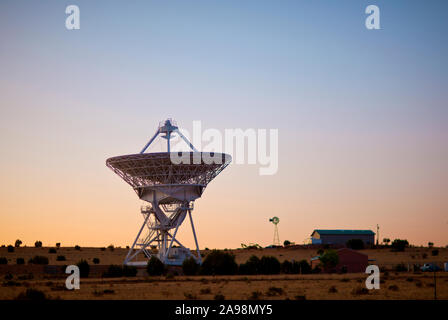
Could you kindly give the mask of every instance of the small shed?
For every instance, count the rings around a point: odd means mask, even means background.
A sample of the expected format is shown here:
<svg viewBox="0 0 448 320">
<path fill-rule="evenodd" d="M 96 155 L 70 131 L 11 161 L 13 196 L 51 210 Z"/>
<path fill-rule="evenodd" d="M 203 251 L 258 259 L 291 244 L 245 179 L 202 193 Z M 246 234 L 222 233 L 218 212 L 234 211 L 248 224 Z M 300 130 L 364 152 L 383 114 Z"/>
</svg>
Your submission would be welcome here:
<svg viewBox="0 0 448 320">
<path fill-rule="evenodd" d="M 360 272 L 364 273 L 369 263 L 368 255 L 365 254 L 358 251 L 346 248 L 343 248 L 336 250 L 339 258 L 339 263 L 334 269 L 330 270 L 324 270 L 324 272 L 336 272 L 341 273 L 345 272 L 350 273 L 360 273 Z M 311 258 L 311 265 L 312 269 L 320 265 L 320 260 L 318 256 Z"/>
</svg>

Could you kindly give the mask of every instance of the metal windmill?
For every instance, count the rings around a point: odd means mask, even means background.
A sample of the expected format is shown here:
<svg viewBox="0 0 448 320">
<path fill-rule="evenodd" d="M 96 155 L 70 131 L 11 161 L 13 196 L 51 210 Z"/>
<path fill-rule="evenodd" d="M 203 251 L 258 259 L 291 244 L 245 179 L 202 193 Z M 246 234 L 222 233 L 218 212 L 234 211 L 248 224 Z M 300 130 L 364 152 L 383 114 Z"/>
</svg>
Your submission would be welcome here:
<svg viewBox="0 0 448 320">
<path fill-rule="evenodd" d="M 278 246 L 280 246 L 280 243 L 278 229 L 279 218 L 275 216 L 273 217 L 268 220 L 274 224 L 274 234 L 273 245 Z"/>
</svg>

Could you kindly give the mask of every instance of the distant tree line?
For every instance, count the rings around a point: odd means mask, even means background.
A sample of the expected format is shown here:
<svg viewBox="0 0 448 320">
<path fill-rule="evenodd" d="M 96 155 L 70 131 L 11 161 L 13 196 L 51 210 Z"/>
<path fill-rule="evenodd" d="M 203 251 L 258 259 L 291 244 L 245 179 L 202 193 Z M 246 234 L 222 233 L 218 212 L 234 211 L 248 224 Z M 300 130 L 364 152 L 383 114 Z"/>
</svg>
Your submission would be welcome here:
<svg viewBox="0 0 448 320">
<path fill-rule="evenodd" d="M 185 260 L 182 265 L 182 270 L 185 275 L 254 275 L 289 274 L 307 274 L 311 273 L 311 266 L 306 260 L 296 261 L 290 261 L 286 260 L 281 263 L 276 257 L 270 256 L 263 256 L 260 258 L 253 255 L 244 263 L 238 265 L 233 254 L 226 251 L 212 250 L 205 257 L 203 262 L 200 266 L 193 256 Z M 166 272 L 164 264 L 156 257 L 152 257 L 148 263 L 147 270 L 149 275 L 161 275 Z"/>
</svg>

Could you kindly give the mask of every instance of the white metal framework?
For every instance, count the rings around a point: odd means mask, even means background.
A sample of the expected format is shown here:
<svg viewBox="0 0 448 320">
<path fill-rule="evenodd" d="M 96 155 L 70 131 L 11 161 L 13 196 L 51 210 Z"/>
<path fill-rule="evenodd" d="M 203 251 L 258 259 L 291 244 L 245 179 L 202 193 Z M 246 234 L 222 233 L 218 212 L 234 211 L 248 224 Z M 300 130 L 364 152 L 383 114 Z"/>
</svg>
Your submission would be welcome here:
<svg viewBox="0 0 448 320">
<path fill-rule="evenodd" d="M 152 255 L 156 255 L 163 263 L 173 265 L 181 265 L 184 259 L 190 256 L 194 257 L 198 263 L 202 262 L 192 216 L 194 201 L 201 196 L 207 184 L 221 172 L 231 162 L 231 158 L 228 154 L 198 152 L 188 139 L 183 136 L 172 120 L 168 119 L 161 125 L 139 154 L 135 154 L 113 157 L 106 160 L 106 165 L 124 180 L 133 187 L 140 199 L 148 203 L 140 208 L 144 221 L 124 261 L 125 265 L 144 265 L 148 261 L 134 261 L 141 252 L 149 259 Z M 196 256 L 176 239 L 177 231 L 188 214 L 196 246 Z M 171 159 L 179 153 L 170 152 L 170 140 L 177 133 L 183 139 L 192 151 L 182 154 L 183 163 L 174 163 Z M 144 153 L 151 144 L 159 135 L 167 141 L 167 152 L 151 153 Z M 204 160 L 211 157 L 213 161 Z M 146 234 L 142 233 L 146 228 Z"/>
<path fill-rule="evenodd" d="M 278 229 L 279 218 L 275 216 L 276 217 L 274 217 L 268 220 L 274 224 L 274 234 L 273 245 L 278 246 L 280 246 L 280 243 Z"/>
</svg>

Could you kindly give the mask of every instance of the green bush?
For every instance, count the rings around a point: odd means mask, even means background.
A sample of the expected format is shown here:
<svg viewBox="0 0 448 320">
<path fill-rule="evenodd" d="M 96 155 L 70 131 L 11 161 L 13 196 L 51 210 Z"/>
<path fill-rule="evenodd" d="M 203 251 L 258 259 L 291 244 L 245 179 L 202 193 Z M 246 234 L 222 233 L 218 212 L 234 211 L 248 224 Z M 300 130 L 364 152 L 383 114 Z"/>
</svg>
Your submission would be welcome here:
<svg viewBox="0 0 448 320">
<path fill-rule="evenodd" d="M 125 265 L 122 267 L 123 271 L 123 276 L 128 277 L 135 277 L 137 273 L 137 268 L 133 266 L 129 266 Z"/>
<path fill-rule="evenodd" d="M 238 269 L 238 274 L 245 275 L 246 275 L 250 274 L 247 267 L 246 263 L 241 263 L 243 264 L 239 264 Z"/>
<path fill-rule="evenodd" d="M 63 255 L 58 255 L 56 259 L 56 261 L 66 261 L 66 257 Z"/>
<path fill-rule="evenodd" d="M 365 295 L 369 294 L 369 290 L 365 287 L 359 286 L 357 287 L 352 290 L 352 294 L 355 295 Z"/>
<path fill-rule="evenodd" d="M 8 245 L 7 248 L 8 253 L 10 253 L 14 252 L 15 249 L 14 248 L 12 245 Z"/>
<path fill-rule="evenodd" d="M 196 275 L 199 271 L 200 266 L 193 257 L 189 257 L 189 258 L 184 260 L 182 264 L 182 269 L 184 274 L 187 275 Z"/>
<path fill-rule="evenodd" d="M 402 263 L 398 264 L 397 264 L 394 269 L 397 272 L 403 272 L 407 271 L 407 267 Z"/>
<path fill-rule="evenodd" d="M 221 294 L 217 294 L 214 296 L 214 300 L 225 300 L 225 296 Z"/>
<path fill-rule="evenodd" d="M 306 274 L 310 274 L 312 273 L 312 269 L 310 263 L 309 265 L 308 261 L 303 259 L 302 261 L 296 262 L 293 263 L 293 267 L 294 273 Z M 296 271 L 297 269 L 297 273 Z"/>
<path fill-rule="evenodd" d="M 336 287 L 336 285 L 335 287 L 334 285 L 330 287 L 328 291 L 330 293 L 337 293 L 338 291 Z"/>
<path fill-rule="evenodd" d="M 107 289 L 103 290 L 103 293 L 106 294 L 113 294 L 116 292 L 114 290 L 110 289 Z"/>
<path fill-rule="evenodd" d="M 196 300 L 197 298 L 198 297 L 194 294 L 190 292 L 184 292 L 184 296 L 186 300 Z"/>
<path fill-rule="evenodd" d="M 115 265 L 110 265 L 107 271 L 103 273 L 103 277 L 109 278 L 122 277 L 123 275 L 123 270 L 121 266 Z"/>
<path fill-rule="evenodd" d="M 82 278 L 86 278 L 89 276 L 90 270 L 90 266 L 86 260 L 82 259 L 77 264 L 78 267 L 80 271 L 80 277 Z"/>
<path fill-rule="evenodd" d="M 401 251 L 405 251 L 405 248 L 410 246 L 407 240 L 396 239 L 391 243 L 392 251 L 400 252 Z"/>
<path fill-rule="evenodd" d="M 336 251 L 332 249 L 329 249 L 322 254 L 319 259 L 323 268 L 327 270 L 336 267 L 339 262 L 339 257 Z"/>
<path fill-rule="evenodd" d="M 313 274 L 318 274 L 322 272 L 322 270 L 319 266 L 317 266 L 315 267 L 311 270 L 312 275 Z"/>
<path fill-rule="evenodd" d="M 352 240 L 348 240 L 346 244 L 347 247 L 352 249 L 355 250 L 360 250 L 364 249 L 364 242 L 360 239 L 350 239 Z"/>
<path fill-rule="evenodd" d="M 29 264 L 33 264 L 46 265 L 49 263 L 49 259 L 47 257 L 43 256 L 36 255 L 28 261 Z"/>
<path fill-rule="evenodd" d="M 281 263 L 281 273 L 290 274 L 310 274 L 311 272 L 311 267 L 307 261 L 306 260 L 302 260 L 298 262 L 296 261 L 291 262 L 287 260 L 285 260 L 285 261 Z"/>
<path fill-rule="evenodd" d="M 2 283 L 2 286 L 9 287 L 19 287 L 23 284 L 22 283 L 12 280 L 7 280 Z"/>
<path fill-rule="evenodd" d="M 294 273 L 294 264 L 288 261 L 284 261 L 281 265 L 278 259 L 272 256 L 263 256 L 261 259 L 254 255 L 252 255 L 247 261 L 239 266 L 239 274 L 249 275 L 266 274 L 279 274 L 280 272 L 287 273 Z M 297 265 L 296 266 L 298 271 Z"/>
<path fill-rule="evenodd" d="M 266 293 L 266 295 L 270 297 L 275 296 L 279 296 L 284 294 L 284 290 L 282 288 L 278 287 L 271 286 Z"/>
<path fill-rule="evenodd" d="M 42 242 L 40 241 L 36 241 L 34 245 L 35 245 L 36 248 L 38 248 L 42 247 Z"/>
<path fill-rule="evenodd" d="M 17 276 L 17 279 L 20 280 L 30 280 L 34 279 L 34 277 L 33 273 L 29 273 L 26 275 L 21 275 Z"/>
<path fill-rule="evenodd" d="M 263 256 L 260 260 L 260 273 L 263 274 L 279 274 L 281 266 L 280 263 L 277 258 L 276 258 L 272 256 Z"/>
<path fill-rule="evenodd" d="M 6 257 L 0 257 L 0 265 L 4 265 L 8 263 L 8 261 Z"/>
<path fill-rule="evenodd" d="M 81 249 L 82 248 L 78 245 L 75 245 L 74 249 L 80 251 Z"/>
<path fill-rule="evenodd" d="M 24 258 L 19 257 L 19 258 L 16 259 L 16 264 L 21 265 L 25 264 L 25 262 Z"/>
<path fill-rule="evenodd" d="M 388 287 L 389 290 L 394 291 L 398 291 L 399 289 L 400 288 L 396 285 L 392 285 Z"/>
<path fill-rule="evenodd" d="M 211 294 L 211 289 L 209 288 L 204 288 L 200 290 L 200 294 Z"/>
<path fill-rule="evenodd" d="M 294 269 L 293 263 L 287 260 L 286 260 L 281 263 L 281 273 L 288 274 L 292 274 L 294 273 Z"/>
<path fill-rule="evenodd" d="M 148 260 L 147 269 L 147 273 L 151 276 L 158 276 L 162 275 L 165 271 L 165 266 L 157 257 L 153 256 L 152 255 L 149 261 Z"/>
<path fill-rule="evenodd" d="M 239 268 L 239 272 L 240 274 L 249 275 L 255 275 L 260 273 L 260 260 L 257 256 L 253 255 L 246 261 L 246 263 L 240 265 Z"/>
<path fill-rule="evenodd" d="M 16 298 L 16 300 L 35 300 L 39 301 L 42 300 L 46 300 L 47 298 L 44 292 L 40 291 L 40 290 L 28 288 L 25 292 L 19 294 Z"/>
<path fill-rule="evenodd" d="M 261 298 L 262 294 L 260 291 L 253 291 L 249 297 L 248 296 L 248 300 L 259 300 Z"/>
<path fill-rule="evenodd" d="M 230 253 L 217 250 L 212 250 L 205 258 L 203 263 L 200 269 L 200 273 L 206 275 L 232 275 L 236 274 L 238 270 L 238 266 L 235 260 L 235 256 Z"/>
</svg>

